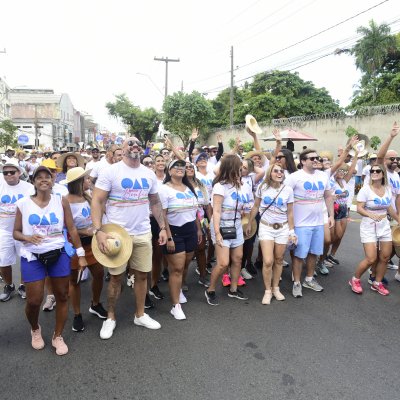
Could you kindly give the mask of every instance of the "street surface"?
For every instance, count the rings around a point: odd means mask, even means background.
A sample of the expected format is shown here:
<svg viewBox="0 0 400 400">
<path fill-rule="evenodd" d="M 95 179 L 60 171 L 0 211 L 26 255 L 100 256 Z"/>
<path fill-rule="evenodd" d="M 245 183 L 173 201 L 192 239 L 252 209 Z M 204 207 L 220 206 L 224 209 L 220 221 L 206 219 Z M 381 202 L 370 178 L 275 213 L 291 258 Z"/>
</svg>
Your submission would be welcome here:
<svg viewBox="0 0 400 400">
<path fill-rule="evenodd" d="M 337 257 L 342 264 L 331 269 L 329 277 L 318 277 L 325 290 L 318 293 L 303 288 L 303 299 L 294 299 L 291 294 L 291 268 L 284 269 L 281 291 L 287 298 L 283 303 L 273 300 L 270 306 L 261 305 L 263 287 L 260 273 L 243 289 L 250 299 L 244 302 L 224 296 L 226 289 L 219 288 L 220 306 L 211 308 L 206 302 L 203 288 L 197 284 L 197 276 L 192 265 L 189 275 L 188 303 L 183 306 L 187 321 L 176 321 L 169 313 L 171 305 L 168 298 L 157 302 L 157 308 L 148 312 L 163 325 L 160 331 L 150 331 L 133 324 L 134 301 L 130 289 L 125 285 L 117 310 L 117 327 L 112 338 L 106 341 L 99 339 L 99 333 L 102 322 L 87 312 L 90 304 L 89 282 L 83 283 L 82 312 L 86 327 L 84 332 L 76 333 L 71 330 L 72 311 L 63 336 L 71 351 L 64 357 L 56 356 L 50 341 L 54 322 L 54 312 L 47 313 L 41 312 L 40 321 L 46 346 L 41 352 L 31 349 L 29 326 L 24 314 L 24 301 L 15 295 L 8 303 L 0 303 L 0 352 L 2 359 L 0 378 L 2 398 L 25 399 L 186 399 L 264 399 L 398 399 L 400 384 L 399 317 L 400 283 L 394 280 L 395 271 L 388 271 L 390 296 L 386 297 L 370 291 L 366 276 L 362 278 L 364 294 L 360 296 L 352 293 L 347 283 L 363 253 L 359 237 L 359 222 L 351 222 Z M 167 283 L 160 283 L 160 289 L 167 294 Z M 102 299 L 105 308 L 106 304 L 104 289 Z"/>
</svg>

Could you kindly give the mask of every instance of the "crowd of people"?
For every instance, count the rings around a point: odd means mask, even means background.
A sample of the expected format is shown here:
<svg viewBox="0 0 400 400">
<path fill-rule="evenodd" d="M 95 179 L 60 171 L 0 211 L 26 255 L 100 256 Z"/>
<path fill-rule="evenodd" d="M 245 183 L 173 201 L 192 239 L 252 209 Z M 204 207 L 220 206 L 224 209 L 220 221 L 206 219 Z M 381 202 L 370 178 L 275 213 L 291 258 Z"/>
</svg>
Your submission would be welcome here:
<svg viewBox="0 0 400 400">
<path fill-rule="evenodd" d="M 55 325 L 51 340 L 57 355 L 68 354 L 68 348 L 62 335 L 68 316 L 69 303 L 74 314 L 72 331 L 84 332 L 85 326 L 81 311 L 81 281 L 91 276 L 91 301 L 89 312 L 103 321 L 100 331 L 101 340 L 111 338 L 116 327 L 116 306 L 124 283 L 132 287 L 135 300 L 134 325 L 159 330 L 162 325 L 144 311 L 154 306 L 154 299 L 163 300 L 166 296 L 157 285 L 161 279 L 168 281 L 172 318 L 185 321 L 184 305 L 187 301 L 187 276 L 190 265 L 195 265 L 199 285 L 203 287 L 206 302 L 213 307 L 219 305 L 223 292 L 218 287 L 227 286 L 227 297 L 239 300 L 249 299 L 242 288 L 261 269 L 265 292 L 259 295 L 262 304 L 286 300 L 279 286 L 286 254 L 290 255 L 293 281 L 292 296 L 302 298 L 303 288 L 319 292 L 324 289 L 315 277 L 329 274 L 329 269 L 340 263 L 336 255 L 346 230 L 354 194 L 357 188 L 357 211 L 362 217 L 359 236 L 366 255 L 348 280 L 352 291 L 360 295 L 363 291 L 360 278 L 368 269 L 370 289 L 382 295 L 389 295 L 385 274 L 387 266 L 397 269 L 393 262 L 392 226 L 400 223 L 400 156 L 389 147 L 399 131 L 396 122 L 377 154 L 358 154 L 358 137 L 352 137 L 334 160 L 331 151 L 318 152 L 307 147 L 296 157 L 291 146 L 283 146 L 279 131 L 274 131 L 276 146 L 271 152 L 263 152 L 258 140 L 259 128 L 246 128 L 254 143 L 254 150 L 245 154 L 238 138 L 232 151 L 226 152 L 220 135 L 216 146 L 197 146 L 198 130 L 193 131 L 187 150 L 176 148 L 167 136 L 164 148 L 157 152 L 134 137 L 127 138 L 121 146 L 111 145 L 102 156 L 98 148 L 92 148 L 90 156 L 72 152 L 31 155 L 29 162 L 18 152 L 9 151 L 1 166 L 0 183 L 0 269 L 4 287 L 0 300 L 6 303 L 16 292 L 26 300 L 25 313 L 31 328 L 31 345 L 38 351 L 46 346 L 39 321 L 41 311 L 55 311 Z M 95 256 L 92 246 L 94 237 L 101 254 L 108 254 L 110 240 L 115 239 L 108 225 L 115 224 L 129 234 L 128 261 L 122 265 L 102 265 Z M 18 257 L 21 261 L 21 281 L 17 289 L 13 279 L 13 269 Z M 107 301 L 106 310 L 100 301 L 105 280 Z M 258 237 L 258 252 L 254 250 Z M 400 281 L 400 273 L 394 277 Z"/>
</svg>

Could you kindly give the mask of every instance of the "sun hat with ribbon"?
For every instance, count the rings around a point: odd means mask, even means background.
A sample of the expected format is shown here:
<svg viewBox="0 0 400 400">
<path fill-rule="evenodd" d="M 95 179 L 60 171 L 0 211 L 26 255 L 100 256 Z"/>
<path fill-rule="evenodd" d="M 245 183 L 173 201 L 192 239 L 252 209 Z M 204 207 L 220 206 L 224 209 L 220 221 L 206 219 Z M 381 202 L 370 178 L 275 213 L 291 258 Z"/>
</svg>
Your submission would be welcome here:
<svg viewBox="0 0 400 400">
<path fill-rule="evenodd" d="M 122 227 L 116 224 L 106 224 L 101 226 L 101 231 L 108 234 L 114 238 L 107 239 L 107 253 L 102 253 L 99 249 L 96 234 L 92 239 L 92 251 L 95 258 L 100 264 L 108 268 L 118 268 L 127 263 L 132 253 L 132 240 L 128 232 Z"/>
<path fill-rule="evenodd" d="M 249 130 L 257 134 L 262 134 L 262 130 L 258 124 L 256 120 L 252 115 L 248 114 L 245 118 L 246 126 Z"/>
<path fill-rule="evenodd" d="M 86 176 L 91 173 L 91 169 L 87 170 L 85 170 L 81 167 L 74 167 L 67 171 L 66 175 L 66 179 L 60 181 L 60 184 L 65 185 L 66 185 L 77 180 Z"/>
<path fill-rule="evenodd" d="M 249 221 L 249 216 L 247 215 L 243 215 L 241 220 L 243 232 L 244 239 L 246 240 L 252 238 L 255 234 L 257 230 L 257 224 L 255 220 L 254 218 L 251 224 L 251 231 L 249 235 L 247 237 L 246 232 L 246 227 Z"/>
</svg>

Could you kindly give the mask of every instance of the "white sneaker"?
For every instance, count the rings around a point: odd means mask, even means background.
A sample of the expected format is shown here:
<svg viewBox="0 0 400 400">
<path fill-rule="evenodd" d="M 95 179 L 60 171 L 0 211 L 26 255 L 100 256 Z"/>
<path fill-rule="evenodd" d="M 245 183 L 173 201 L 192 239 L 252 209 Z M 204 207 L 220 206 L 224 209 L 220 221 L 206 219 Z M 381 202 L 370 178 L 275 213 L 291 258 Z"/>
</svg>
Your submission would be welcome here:
<svg viewBox="0 0 400 400">
<path fill-rule="evenodd" d="M 284 267 L 288 267 L 289 265 L 289 263 L 285 260 L 283 260 L 282 266 Z"/>
<path fill-rule="evenodd" d="M 46 300 L 43 306 L 43 311 L 52 311 L 55 306 L 56 306 L 56 302 L 55 297 L 54 295 L 47 295 Z"/>
<path fill-rule="evenodd" d="M 127 285 L 128 287 L 132 287 L 133 289 L 134 285 L 134 277 L 133 273 L 130 277 L 128 274 L 127 279 Z"/>
<path fill-rule="evenodd" d="M 396 265 L 391 261 L 393 260 L 389 260 L 388 265 L 387 263 L 387 268 L 391 270 L 398 270 L 398 265 Z"/>
<path fill-rule="evenodd" d="M 397 272 L 394 277 L 395 277 L 396 280 L 400 282 L 400 273 Z"/>
<path fill-rule="evenodd" d="M 187 303 L 187 299 L 183 293 L 181 289 L 179 297 L 179 303 L 182 304 Z"/>
<path fill-rule="evenodd" d="M 103 339 L 108 339 L 112 337 L 114 329 L 115 329 L 116 325 L 116 321 L 113 320 L 109 318 L 105 321 L 104 320 L 100 333 L 100 338 Z"/>
<path fill-rule="evenodd" d="M 186 317 L 182 309 L 180 304 L 175 304 L 177 305 L 173 306 L 170 312 L 173 315 L 175 319 L 180 320 L 185 320 L 186 318 Z"/>
<path fill-rule="evenodd" d="M 139 317 L 134 316 L 134 324 L 138 326 L 142 326 L 149 329 L 156 330 L 161 328 L 161 326 L 158 322 L 151 318 L 148 314 L 144 313 L 143 316 Z"/>
<path fill-rule="evenodd" d="M 241 277 L 242 275 L 243 279 L 248 280 L 253 279 L 253 276 L 248 272 L 246 268 L 243 268 L 241 271 Z"/>
</svg>

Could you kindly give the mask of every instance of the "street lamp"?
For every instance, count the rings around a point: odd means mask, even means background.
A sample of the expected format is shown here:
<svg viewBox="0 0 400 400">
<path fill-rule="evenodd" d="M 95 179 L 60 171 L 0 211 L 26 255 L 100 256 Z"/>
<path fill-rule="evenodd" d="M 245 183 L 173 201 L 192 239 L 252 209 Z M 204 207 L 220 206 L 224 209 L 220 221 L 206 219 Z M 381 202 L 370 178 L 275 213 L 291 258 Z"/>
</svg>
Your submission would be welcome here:
<svg viewBox="0 0 400 400">
<path fill-rule="evenodd" d="M 144 73 L 138 72 L 135 74 L 144 76 L 148 79 L 149 79 L 152 84 L 157 90 L 161 95 L 161 96 L 165 96 L 164 95 L 160 89 L 155 83 L 149 75 Z"/>
</svg>

